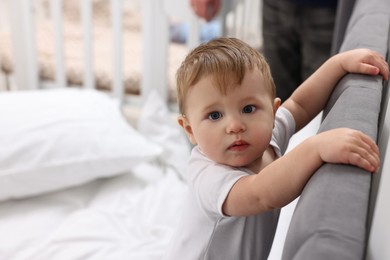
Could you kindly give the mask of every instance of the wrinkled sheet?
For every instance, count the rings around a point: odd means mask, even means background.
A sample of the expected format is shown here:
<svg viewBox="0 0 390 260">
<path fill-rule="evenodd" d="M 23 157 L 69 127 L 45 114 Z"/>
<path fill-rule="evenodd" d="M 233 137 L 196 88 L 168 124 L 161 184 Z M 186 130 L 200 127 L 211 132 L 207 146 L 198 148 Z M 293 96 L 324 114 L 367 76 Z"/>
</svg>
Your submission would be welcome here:
<svg viewBox="0 0 390 260">
<path fill-rule="evenodd" d="M 157 176 L 152 182 L 143 180 L 132 173 L 128 173 L 109 179 L 98 180 L 83 186 L 18 201 L 10 201 L 0 204 L 0 259 L 20 260 L 25 259 L 66 259 L 79 260 L 92 259 L 159 259 L 165 250 L 179 217 L 181 198 L 186 190 L 185 184 L 180 180 L 175 172 L 169 169 L 164 173 L 162 169 L 150 164 L 139 165 L 134 171 L 139 174 L 152 174 Z"/>
</svg>

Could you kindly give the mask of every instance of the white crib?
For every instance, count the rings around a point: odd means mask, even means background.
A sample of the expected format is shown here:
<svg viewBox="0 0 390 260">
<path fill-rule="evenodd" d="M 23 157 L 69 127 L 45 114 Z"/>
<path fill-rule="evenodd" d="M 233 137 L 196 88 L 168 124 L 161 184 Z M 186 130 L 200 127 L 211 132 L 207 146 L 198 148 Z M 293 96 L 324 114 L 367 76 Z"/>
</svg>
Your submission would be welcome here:
<svg viewBox="0 0 390 260">
<path fill-rule="evenodd" d="M 141 94 L 141 102 L 154 88 L 167 102 L 174 103 L 175 98 L 174 87 L 174 72 L 187 51 L 199 44 L 199 33 L 202 22 L 194 14 L 189 5 L 190 0 L 145 0 L 141 1 L 133 0 L 83 0 L 73 2 L 77 3 L 80 13 L 77 21 L 80 28 L 78 50 L 80 56 L 81 70 L 78 74 L 77 85 L 82 85 L 86 88 L 94 88 L 98 85 L 96 73 L 97 68 L 98 45 L 102 45 L 100 38 L 96 40 L 96 33 L 93 22 L 94 16 L 93 6 L 97 3 L 105 3 L 108 13 L 106 17 L 109 23 L 104 36 L 105 44 L 110 46 L 110 52 L 106 55 L 110 57 L 109 64 L 104 64 L 110 74 L 109 88 L 113 95 L 128 103 L 129 99 L 124 72 L 125 62 L 138 67 L 138 85 L 136 90 L 130 91 L 131 94 Z M 12 74 L 6 75 L 7 89 L 36 89 L 49 86 L 62 87 L 73 84 L 69 77 L 69 65 L 65 65 L 68 55 L 65 48 L 75 48 L 75 46 L 67 47 L 66 22 L 63 9 L 64 5 L 73 1 L 51 0 L 32 1 L 20 0 L 7 0 L 2 2 L 3 16 L 8 14 L 9 28 L 5 28 L 3 21 L 8 18 L 2 17 L 0 21 L 0 31 L 9 31 L 12 60 Z M 219 18 L 222 25 L 222 34 L 244 38 L 250 27 L 260 43 L 260 25 L 258 1 L 246 0 L 233 0 L 225 2 Z M 50 16 L 50 26 L 52 30 L 52 51 L 54 56 L 51 70 L 53 75 L 49 78 L 42 76 L 42 68 L 37 54 L 38 44 L 45 40 L 38 35 L 41 29 L 39 21 L 42 16 Z M 169 27 L 172 20 L 179 20 L 190 24 L 186 46 L 171 46 L 169 38 Z M 125 12 L 126 8 L 140 11 L 141 15 L 136 23 L 140 26 L 139 39 L 131 39 L 125 43 L 126 34 L 123 27 L 129 17 Z M 37 7 L 37 2 L 43 2 L 47 9 L 45 13 Z M 130 57 L 134 53 L 125 53 L 126 49 L 132 50 L 137 49 L 134 58 Z M 175 57 L 171 57 L 172 52 L 177 53 Z M 254 12 L 251 16 L 248 12 Z"/>
</svg>

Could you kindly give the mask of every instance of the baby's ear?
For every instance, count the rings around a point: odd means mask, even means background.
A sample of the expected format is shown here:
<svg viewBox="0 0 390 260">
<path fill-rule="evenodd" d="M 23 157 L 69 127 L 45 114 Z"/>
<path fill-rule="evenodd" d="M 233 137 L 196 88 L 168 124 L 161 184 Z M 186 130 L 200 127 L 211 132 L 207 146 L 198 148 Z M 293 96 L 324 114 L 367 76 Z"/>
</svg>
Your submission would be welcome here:
<svg viewBox="0 0 390 260">
<path fill-rule="evenodd" d="M 193 134 L 192 128 L 188 120 L 188 118 L 183 115 L 180 115 L 177 120 L 179 125 L 183 128 L 187 137 L 191 143 L 191 144 L 196 145 L 197 143 Z"/>
<path fill-rule="evenodd" d="M 275 98 L 274 101 L 274 115 L 280 106 L 281 104 L 281 99 L 279 98 Z"/>
<path fill-rule="evenodd" d="M 274 117 L 276 113 L 276 112 L 280 106 L 281 104 L 281 99 L 279 98 L 275 98 L 274 101 L 273 107 Z M 274 119 L 273 127 L 275 127 L 275 121 Z"/>
</svg>

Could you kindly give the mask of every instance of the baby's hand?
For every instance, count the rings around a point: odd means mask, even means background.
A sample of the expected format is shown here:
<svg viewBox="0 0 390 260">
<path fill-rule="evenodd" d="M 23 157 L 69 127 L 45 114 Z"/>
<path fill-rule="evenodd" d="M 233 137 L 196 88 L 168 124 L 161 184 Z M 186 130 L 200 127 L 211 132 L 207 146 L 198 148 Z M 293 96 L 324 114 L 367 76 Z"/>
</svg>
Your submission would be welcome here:
<svg viewBox="0 0 390 260">
<path fill-rule="evenodd" d="M 388 80 L 389 74 L 389 67 L 387 63 L 383 57 L 378 53 L 374 51 L 367 49 L 356 49 L 344 52 L 338 54 L 340 59 L 340 63 L 343 69 L 347 72 L 354 73 L 358 73 L 372 75 L 382 75 L 385 80 Z"/>
<path fill-rule="evenodd" d="M 375 172 L 379 169 L 380 163 L 379 150 L 376 144 L 370 137 L 359 131 L 346 128 L 341 128 L 337 129 L 331 130 L 318 134 L 316 137 L 320 143 L 318 144 L 319 154 L 321 158 L 324 162 L 349 164 L 357 166 L 371 172 Z"/>
</svg>

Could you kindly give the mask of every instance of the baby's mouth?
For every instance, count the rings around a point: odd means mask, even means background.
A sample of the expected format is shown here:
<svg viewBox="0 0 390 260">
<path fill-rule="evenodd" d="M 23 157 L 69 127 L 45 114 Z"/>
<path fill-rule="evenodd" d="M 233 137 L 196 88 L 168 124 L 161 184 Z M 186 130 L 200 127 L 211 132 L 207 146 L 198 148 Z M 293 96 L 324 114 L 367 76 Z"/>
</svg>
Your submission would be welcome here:
<svg viewBox="0 0 390 260">
<path fill-rule="evenodd" d="M 241 151 L 246 149 L 249 145 L 247 142 L 240 140 L 238 141 L 236 141 L 229 146 L 228 149 L 228 150 L 237 151 Z"/>
</svg>

